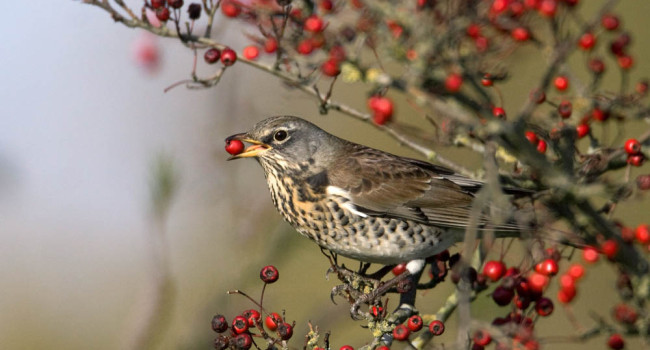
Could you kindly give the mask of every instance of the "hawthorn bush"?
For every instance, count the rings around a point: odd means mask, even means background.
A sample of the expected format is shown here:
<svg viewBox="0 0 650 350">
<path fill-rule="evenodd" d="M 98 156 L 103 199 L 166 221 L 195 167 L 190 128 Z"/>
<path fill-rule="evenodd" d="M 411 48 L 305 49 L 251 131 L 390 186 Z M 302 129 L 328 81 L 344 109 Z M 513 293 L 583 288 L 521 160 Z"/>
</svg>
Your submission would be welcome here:
<svg viewBox="0 0 650 350">
<path fill-rule="evenodd" d="M 598 317 L 593 328 L 576 328 L 570 341 L 583 341 L 600 335 L 602 348 L 622 349 L 630 337 L 648 339 L 650 317 L 645 309 L 650 289 L 649 271 L 650 229 L 646 222 L 622 222 L 616 219 L 617 205 L 637 197 L 650 188 L 650 174 L 632 176 L 632 170 L 643 166 L 650 153 L 650 130 L 628 139 L 620 137 L 623 127 L 649 121 L 648 81 L 635 79 L 631 72 L 638 58 L 631 49 L 633 38 L 615 7 L 617 1 L 541 0 L 419 0 L 397 1 L 343 0 L 205 0 L 188 4 L 181 0 L 144 0 L 128 5 L 121 0 L 82 0 L 107 12 L 115 22 L 175 40 L 195 57 L 190 77 L 169 87 L 208 88 L 216 85 L 232 65 L 243 65 L 276 77 L 289 87 L 314 98 L 316 108 L 322 115 L 332 111 L 367 122 L 430 160 L 487 183 L 485 192 L 476 201 L 496 203 L 504 199 L 497 178 L 508 178 L 509 184 L 534 191 L 535 206 L 542 214 L 535 235 L 518 236 L 527 254 L 517 262 L 506 259 L 511 244 L 486 238 L 476 245 L 476 230 L 470 228 L 464 245 L 458 254 L 442 253 L 428 260 L 427 279 L 416 286 L 424 290 L 440 283 L 456 283 L 456 291 L 434 312 L 419 313 L 416 309 L 390 311 L 381 297 L 368 303 L 362 314 L 369 331 L 366 348 L 378 350 L 406 341 L 418 349 L 435 343 L 448 317 L 457 309 L 468 306 L 483 292 L 505 311 L 490 319 L 473 319 L 458 326 L 457 348 L 538 349 L 548 340 L 536 333 L 535 324 L 546 317 L 565 317 L 554 310 L 562 307 L 573 321 L 571 305 L 579 301 L 580 280 L 599 259 L 613 266 L 619 276 L 612 284 L 618 292 L 618 299 L 597 307 L 600 314 L 612 313 L 615 324 Z M 217 349 L 288 348 L 330 349 L 328 333 L 322 339 L 316 326 L 305 337 L 292 337 L 295 322 L 287 324 L 285 316 L 241 291 L 232 291 L 250 298 L 252 308 L 239 315 L 215 316 L 211 326 L 219 334 L 214 342 Z M 239 53 L 212 35 L 213 20 L 219 14 L 246 27 L 248 45 Z M 432 139 L 443 145 L 469 149 L 484 156 L 484 170 L 475 173 L 429 148 Z M 332 269 L 345 284 L 333 292 L 355 302 L 362 288 L 377 288 L 333 265 Z M 333 91 L 342 84 L 353 84 L 366 92 L 365 111 L 334 100 Z M 515 62 L 527 62 L 536 70 L 529 75 L 513 68 Z M 215 67 L 212 76 L 197 76 L 196 67 L 201 64 Z M 505 86 L 516 87 L 524 98 L 512 98 L 502 92 Z M 228 152 L 241 153 L 241 144 L 227 145 Z M 416 124 L 401 122 L 405 115 L 415 116 Z M 403 272 L 404 266 L 391 267 L 395 276 Z M 549 285 L 558 284 L 557 293 L 549 293 Z"/>
</svg>

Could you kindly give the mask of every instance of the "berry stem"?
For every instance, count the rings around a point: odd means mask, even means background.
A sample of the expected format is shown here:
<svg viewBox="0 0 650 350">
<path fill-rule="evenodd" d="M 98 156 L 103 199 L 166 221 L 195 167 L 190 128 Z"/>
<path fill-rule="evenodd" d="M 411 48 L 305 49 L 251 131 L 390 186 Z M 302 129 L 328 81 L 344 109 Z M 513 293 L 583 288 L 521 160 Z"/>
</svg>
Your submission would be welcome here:
<svg viewBox="0 0 650 350">
<path fill-rule="evenodd" d="M 252 302 L 257 306 L 259 307 L 261 312 L 268 313 L 263 309 L 262 305 L 253 299 L 248 295 L 244 292 L 236 289 L 237 290 L 233 290 L 227 291 L 227 293 L 228 295 L 237 294 L 241 295 L 248 299 Z"/>
</svg>

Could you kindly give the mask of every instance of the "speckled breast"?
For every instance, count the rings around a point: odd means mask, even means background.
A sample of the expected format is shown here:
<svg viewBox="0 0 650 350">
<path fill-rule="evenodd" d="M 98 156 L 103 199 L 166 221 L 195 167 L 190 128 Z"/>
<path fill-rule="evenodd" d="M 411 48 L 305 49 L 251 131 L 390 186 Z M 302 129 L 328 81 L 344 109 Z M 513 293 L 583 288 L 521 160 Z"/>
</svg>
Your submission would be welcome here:
<svg viewBox="0 0 650 350">
<path fill-rule="evenodd" d="M 287 221 L 299 232 L 325 248 L 344 256 L 366 262 L 386 264 L 394 264 L 415 259 L 422 259 L 435 254 L 449 247 L 453 242 L 452 238 L 443 236 L 444 229 L 425 225 L 414 221 L 366 215 L 357 210 L 349 210 L 354 208 L 349 198 L 343 195 L 330 193 L 324 188 L 314 188 L 306 182 L 299 182 L 290 177 L 285 176 L 277 177 L 271 172 L 266 176 L 274 205 Z"/>
</svg>

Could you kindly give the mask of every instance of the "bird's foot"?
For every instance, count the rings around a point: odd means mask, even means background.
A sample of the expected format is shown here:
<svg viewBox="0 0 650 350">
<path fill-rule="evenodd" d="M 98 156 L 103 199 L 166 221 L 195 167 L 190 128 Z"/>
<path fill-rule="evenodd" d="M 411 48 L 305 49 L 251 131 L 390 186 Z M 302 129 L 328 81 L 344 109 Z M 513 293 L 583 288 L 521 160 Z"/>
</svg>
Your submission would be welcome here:
<svg viewBox="0 0 650 350">
<path fill-rule="evenodd" d="M 410 273 L 407 271 L 385 282 L 381 282 L 374 288 L 368 292 L 362 294 L 357 298 L 355 300 L 351 307 L 351 313 L 353 316 L 357 314 L 360 307 L 363 304 L 373 305 L 378 303 L 379 299 L 387 293 L 395 289 L 399 294 L 407 293 L 413 288 L 413 284 Z"/>
</svg>

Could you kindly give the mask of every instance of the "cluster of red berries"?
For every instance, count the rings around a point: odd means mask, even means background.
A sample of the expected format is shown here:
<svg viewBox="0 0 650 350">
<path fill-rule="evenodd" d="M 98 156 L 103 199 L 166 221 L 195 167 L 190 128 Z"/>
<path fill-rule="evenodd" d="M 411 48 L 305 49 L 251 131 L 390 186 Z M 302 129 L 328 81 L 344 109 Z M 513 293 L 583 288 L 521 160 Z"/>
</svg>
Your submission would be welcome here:
<svg viewBox="0 0 650 350">
<path fill-rule="evenodd" d="M 422 318 L 418 315 L 414 315 L 407 319 L 406 324 L 400 324 L 396 325 L 392 332 L 393 339 L 400 341 L 407 341 L 412 333 L 420 331 L 423 327 L 424 324 Z M 445 327 L 443 322 L 439 320 L 435 320 L 430 322 L 427 329 L 433 336 L 438 336 L 444 333 Z"/>
<path fill-rule="evenodd" d="M 526 131 L 525 134 L 526 139 L 532 144 L 533 144 L 540 153 L 545 153 L 547 149 L 547 142 L 543 139 L 539 137 L 538 136 L 535 132 L 531 131 Z"/>
<path fill-rule="evenodd" d="M 249 309 L 234 317 L 230 323 L 228 321 L 225 316 L 218 314 L 213 317 L 211 325 L 213 330 L 219 334 L 214 343 L 215 349 L 220 350 L 228 349 L 243 350 L 249 350 L 254 344 L 254 338 L 264 338 L 265 341 L 288 340 L 292 337 L 294 325 L 284 321 L 282 316 L 276 312 L 266 312 L 260 307 L 259 311 L 255 309 Z M 264 267 L 260 272 L 260 278 L 266 284 L 273 283 L 277 281 L 279 277 L 279 271 L 273 266 L 269 265 Z M 267 314 L 262 325 L 262 312 Z M 269 332 L 274 332 L 277 338 L 269 334 Z"/>
<path fill-rule="evenodd" d="M 209 64 L 213 64 L 219 61 L 219 59 L 224 66 L 231 66 L 236 62 L 237 58 L 237 53 L 232 49 L 227 47 L 222 50 L 215 48 L 211 48 L 207 50 L 204 54 L 204 58 L 205 62 Z"/>
<path fill-rule="evenodd" d="M 634 166 L 641 166 L 645 160 L 645 156 L 642 152 L 642 145 L 637 139 L 631 138 L 626 141 L 624 145 L 624 149 L 627 154 L 627 163 Z"/>
<path fill-rule="evenodd" d="M 493 291 L 491 296 L 494 302 L 501 307 L 510 306 L 515 309 L 505 317 L 497 317 L 492 321 L 493 326 L 500 327 L 515 343 L 520 344 L 526 349 L 536 349 L 540 346 L 534 335 L 534 323 L 540 318 L 531 318 L 530 312 L 534 312 L 540 317 L 546 317 L 552 314 L 554 310 L 554 301 L 545 294 L 551 280 L 559 276 L 558 280 L 560 285 L 556 300 L 563 304 L 571 302 L 577 294 L 576 283 L 585 275 L 585 267 L 578 263 L 571 264 L 561 275 L 559 263 L 561 255 L 555 248 L 547 248 L 543 259 L 534 265 L 533 271 L 523 272 L 514 266 L 509 267 L 501 260 L 493 260 L 487 261 L 477 279 L 491 283 L 499 283 Z M 493 341 L 492 334 L 486 329 L 479 329 L 473 335 L 473 350 L 481 350 Z M 590 248 L 585 249 L 585 260 L 591 262 L 595 261 L 587 252 L 593 249 L 597 256 L 601 253 L 613 258 L 616 253 L 617 248 L 607 241 L 601 245 L 600 251 Z M 629 315 L 626 309 L 618 313 Z"/>
<path fill-rule="evenodd" d="M 145 6 L 154 10 L 156 18 L 162 22 L 165 22 L 170 19 L 171 14 L 170 9 L 180 9 L 183 5 L 183 0 L 150 0 L 150 4 L 145 3 Z M 198 4 L 192 4 L 188 10 L 191 19 L 198 19 L 200 15 L 202 7 Z"/>
</svg>

